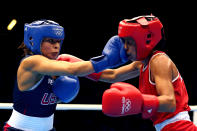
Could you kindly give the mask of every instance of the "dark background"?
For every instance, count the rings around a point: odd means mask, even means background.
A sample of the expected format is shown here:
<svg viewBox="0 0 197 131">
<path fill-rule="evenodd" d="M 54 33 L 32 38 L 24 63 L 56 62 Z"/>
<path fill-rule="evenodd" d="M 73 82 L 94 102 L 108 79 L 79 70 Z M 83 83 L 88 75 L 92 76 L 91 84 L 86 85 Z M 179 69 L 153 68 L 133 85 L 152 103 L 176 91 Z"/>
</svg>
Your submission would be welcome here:
<svg viewBox="0 0 197 131">
<path fill-rule="evenodd" d="M 148 6 L 141 7 L 140 4 L 124 3 L 116 2 L 116 6 L 109 3 L 100 3 L 96 1 L 94 3 L 80 3 L 74 4 L 52 3 L 41 6 L 33 6 L 29 7 L 33 2 L 29 3 L 22 8 L 14 8 L 10 14 L 6 13 L 10 8 L 1 11 L 2 14 L 0 20 L 0 59 L 1 63 L 0 76 L 0 103 L 12 102 L 12 90 L 14 85 L 16 72 L 20 58 L 17 48 L 23 40 L 23 29 L 24 23 L 30 23 L 35 20 L 42 19 L 48 19 L 56 21 L 65 28 L 65 35 L 66 35 L 61 53 L 66 53 L 74 55 L 84 60 L 88 60 L 92 57 L 100 55 L 104 46 L 109 38 L 114 35 L 117 35 L 118 24 L 121 20 L 141 15 L 152 14 L 159 17 L 164 26 L 164 28 L 167 40 L 167 53 L 177 66 L 186 84 L 190 100 L 189 101 L 189 105 L 197 105 L 197 100 L 196 67 L 196 15 L 195 8 L 192 8 L 192 3 L 188 4 L 182 3 L 182 4 L 174 2 L 174 4 L 170 3 L 152 7 Z M 57 130 L 75 130 L 79 127 L 81 130 L 102 131 L 117 131 L 140 130 L 154 130 L 152 123 L 148 120 L 142 120 L 140 115 L 136 115 L 117 118 L 111 118 L 103 115 L 101 111 L 56 111 L 54 125 Z M 80 91 L 76 99 L 71 102 L 71 104 L 101 104 L 102 93 L 111 85 L 108 83 L 94 82 L 85 78 L 80 78 Z M 9 119 L 12 110 L 0 110 L 0 127 L 2 127 L 3 123 Z M 14 17 L 18 22 L 12 31 L 7 31 L 7 25 Z M 138 86 L 138 78 L 126 81 L 134 85 Z"/>
</svg>

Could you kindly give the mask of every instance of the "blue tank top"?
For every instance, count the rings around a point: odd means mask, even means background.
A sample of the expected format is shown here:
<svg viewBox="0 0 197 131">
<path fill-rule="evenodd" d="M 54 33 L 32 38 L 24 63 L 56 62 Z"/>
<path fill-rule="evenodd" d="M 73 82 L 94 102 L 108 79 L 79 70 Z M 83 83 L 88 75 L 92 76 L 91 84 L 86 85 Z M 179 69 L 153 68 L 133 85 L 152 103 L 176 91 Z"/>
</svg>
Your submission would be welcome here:
<svg viewBox="0 0 197 131">
<path fill-rule="evenodd" d="M 46 117 L 50 116 L 55 112 L 57 103 L 57 98 L 53 92 L 52 89 L 54 80 L 49 76 L 43 76 L 43 77 L 31 90 L 25 91 L 20 91 L 18 88 L 17 84 L 16 83 L 14 88 L 13 95 L 13 108 L 17 111 L 25 115 L 37 117 Z"/>
</svg>

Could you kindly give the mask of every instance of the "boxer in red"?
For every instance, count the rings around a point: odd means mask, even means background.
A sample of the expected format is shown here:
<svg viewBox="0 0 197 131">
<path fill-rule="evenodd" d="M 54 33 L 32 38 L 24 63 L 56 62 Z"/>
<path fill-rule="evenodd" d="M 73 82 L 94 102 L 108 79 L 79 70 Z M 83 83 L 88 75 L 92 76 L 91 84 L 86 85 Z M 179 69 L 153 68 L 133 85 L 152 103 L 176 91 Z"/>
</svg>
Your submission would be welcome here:
<svg viewBox="0 0 197 131">
<path fill-rule="evenodd" d="M 124 45 L 127 55 L 128 59 L 132 60 L 133 62 L 127 65 L 120 67 L 116 69 L 107 69 L 103 71 L 97 76 L 97 80 L 106 82 L 113 83 L 110 88 L 105 91 L 102 98 L 102 107 L 103 113 L 109 116 L 117 117 L 122 116 L 135 114 L 142 113 L 142 117 L 145 119 L 151 119 L 157 131 L 197 131 L 197 127 L 191 121 L 188 112 L 191 109 L 188 105 L 188 96 L 185 84 L 176 66 L 166 53 L 161 51 L 162 47 L 165 43 L 165 39 L 164 35 L 163 26 L 159 19 L 156 17 L 151 15 L 149 16 L 142 16 L 136 17 L 132 19 L 127 19 L 120 22 L 119 25 L 118 35 Z M 130 79 L 139 76 L 139 89 L 130 84 L 122 82 L 118 82 Z M 82 61 L 81 60 L 73 56 L 69 56 L 69 61 L 73 61 L 75 60 Z"/>
<path fill-rule="evenodd" d="M 104 71 L 101 76 L 100 80 L 109 81 L 113 78 L 113 82 L 126 80 L 134 77 L 139 75 L 139 91 L 133 86 L 129 84 L 125 83 L 118 83 L 112 84 L 110 89 L 106 90 L 103 95 L 102 105 L 104 114 L 111 116 L 121 116 L 142 113 L 142 117 L 151 119 L 157 131 L 196 131 L 197 127 L 192 123 L 187 112 L 191 109 L 188 105 L 188 96 L 186 88 L 183 80 L 176 66 L 172 60 L 168 57 L 166 53 L 158 50 L 164 43 L 164 38 L 163 25 L 157 17 L 153 16 L 141 16 L 128 20 L 124 20 L 119 23 L 119 27 L 118 34 L 120 38 L 124 41 L 124 45 L 127 52 L 128 58 L 133 61 L 135 61 L 130 64 L 113 70 Z"/>
</svg>

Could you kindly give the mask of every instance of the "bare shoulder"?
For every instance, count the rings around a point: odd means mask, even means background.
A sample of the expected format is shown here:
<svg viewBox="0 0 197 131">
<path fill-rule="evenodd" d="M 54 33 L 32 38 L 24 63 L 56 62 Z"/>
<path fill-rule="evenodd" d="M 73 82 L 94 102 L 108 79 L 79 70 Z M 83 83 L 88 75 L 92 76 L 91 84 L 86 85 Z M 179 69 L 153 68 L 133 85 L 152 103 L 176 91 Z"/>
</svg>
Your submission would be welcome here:
<svg viewBox="0 0 197 131">
<path fill-rule="evenodd" d="M 33 67 L 39 65 L 37 64 L 42 64 L 40 63 L 49 59 L 41 55 L 32 55 L 34 56 L 30 56 L 26 58 L 23 60 L 22 61 L 20 65 L 22 67 L 26 69 L 31 69 Z"/>
<path fill-rule="evenodd" d="M 165 73 L 163 74 L 171 72 L 173 62 L 171 60 L 168 56 L 163 54 L 158 54 L 160 55 L 157 55 L 151 59 L 150 63 L 151 73 L 156 74 L 158 74 Z"/>
<path fill-rule="evenodd" d="M 163 54 L 159 54 L 155 56 L 151 59 L 150 63 L 152 67 L 153 66 L 164 66 L 169 65 L 173 62 L 171 60 L 167 55 Z"/>
</svg>

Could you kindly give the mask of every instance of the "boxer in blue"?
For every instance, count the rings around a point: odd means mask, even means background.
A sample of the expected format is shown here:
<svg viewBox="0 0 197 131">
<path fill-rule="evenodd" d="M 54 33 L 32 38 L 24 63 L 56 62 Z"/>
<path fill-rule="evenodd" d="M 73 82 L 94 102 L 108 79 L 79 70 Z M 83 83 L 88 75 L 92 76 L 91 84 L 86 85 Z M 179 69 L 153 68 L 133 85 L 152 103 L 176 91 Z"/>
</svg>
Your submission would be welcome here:
<svg viewBox="0 0 197 131">
<path fill-rule="evenodd" d="M 64 28 L 57 23 L 53 21 L 49 20 L 38 20 L 40 21 L 35 21 L 29 24 L 25 24 L 24 29 L 24 41 L 21 46 L 26 56 L 22 59 L 17 72 L 17 85 L 14 89 L 13 102 L 13 111 L 10 118 L 6 123 L 4 127 L 4 131 L 21 130 L 26 130 L 41 131 L 54 130 L 53 125 L 54 114 L 57 103 L 59 99 L 64 102 L 70 102 L 77 94 L 79 90 L 79 82 L 76 76 L 86 76 L 90 74 L 95 72 L 99 72 L 105 69 L 117 66 L 127 61 L 126 52 L 123 47 L 123 45 L 120 38 L 116 36 L 110 39 L 105 47 L 101 56 L 93 58 L 89 61 L 85 61 L 73 63 L 68 62 L 64 61 L 56 60 L 59 54 L 64 38 Z M 60 76 L 56 78 L 56 79 L 52 76 Z"/>
</svg>

